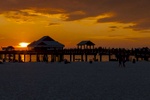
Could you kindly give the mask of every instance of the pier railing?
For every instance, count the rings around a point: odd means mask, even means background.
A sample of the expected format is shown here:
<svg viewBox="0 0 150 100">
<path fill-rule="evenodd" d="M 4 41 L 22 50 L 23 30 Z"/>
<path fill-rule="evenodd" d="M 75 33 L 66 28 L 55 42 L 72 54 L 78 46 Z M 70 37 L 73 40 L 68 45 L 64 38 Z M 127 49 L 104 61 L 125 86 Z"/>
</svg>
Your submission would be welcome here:
<svg viewBox="0 0 150 100">
<path fill-rule="evenodd" d="M 144 56 L 148 56 L 150 55 L 150 51 L 134 50 L 117 49 L 100 49 L 96 48 L 94 49 L 71 49 L 55 50 L 26 50 L 18 51 L 20 50 L 5 51 L 0 51 L 0 54 L 34 54 L 38 53 L 45 54 L 54 54 L 52 53 L 58 54 L 56 53 L 61 54 L 67 54 L 65 55 L 70 54 L 80 54 L 78 55 L 83 54 L 96 54 L 111 55 L 129 55 Z"/>
</svg>

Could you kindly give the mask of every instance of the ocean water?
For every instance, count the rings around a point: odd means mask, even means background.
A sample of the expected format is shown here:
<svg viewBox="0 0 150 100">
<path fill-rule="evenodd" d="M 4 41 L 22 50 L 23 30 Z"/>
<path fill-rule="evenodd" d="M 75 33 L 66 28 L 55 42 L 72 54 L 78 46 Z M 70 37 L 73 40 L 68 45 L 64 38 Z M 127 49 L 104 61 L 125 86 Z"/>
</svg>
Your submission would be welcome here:
<svg viewBox="0 0 150 100">
<path fill-rule="evenodd" d="M 21 60 L 25 62 L 29 62 L 30 60 L 30 55 L 25 55 L 25 58 L 24 55 L 21 55 Z M 102 61 L 109 61 L 109 55 L 102 55 Z M 93 60 L 94 56 L 95 55 L 87 55 L 87 61 Z M 31 55 L 31 62 L 36 62 L 36 55 Z M 64 59 L 68 59 L 66 60 L 70 61 L 70 55 L 64 55 Z M 81 59 L 81 55 L 75 55 L 75 59 Z M 39 60 L 42 61 L 43 60 L 43 56 L 45 55 L 39 55 Z M 129 59 L 131 61 L 136 58 L 134 56 L 130 56 Z M 100 60 L 100 56 L 98 55 L 96 55 L 96 60 L 97 58 L 99 62 Z M 48 55 L 48 61 L 51 61 L 51 55 Z M 115 55 L 111 55 L 111 59 L 116 59 Z M 19 56 L 17 55 L 15 55 L 16 60 L 20 59 L 19 58 Z M 8 61 L 9 57 L 9 55 L 6 55 L 7 59 L 6 61 Z M 144 59 L 139 58 L 139 61 L 144 61 Z M 83 59 L 85 62 L 85 55 L 83 55 Z M 5 58 L 4 57 L 4 55 L 2 55 L 1 59 Z M 56 57 L 56 61 L 58 61 L 58 57 Z M 9 58 L 13 59 L 13 55 L 12 57 Z M 73 61 L 73 57 L 72 55 L 72 59 Z"/>
</svg>

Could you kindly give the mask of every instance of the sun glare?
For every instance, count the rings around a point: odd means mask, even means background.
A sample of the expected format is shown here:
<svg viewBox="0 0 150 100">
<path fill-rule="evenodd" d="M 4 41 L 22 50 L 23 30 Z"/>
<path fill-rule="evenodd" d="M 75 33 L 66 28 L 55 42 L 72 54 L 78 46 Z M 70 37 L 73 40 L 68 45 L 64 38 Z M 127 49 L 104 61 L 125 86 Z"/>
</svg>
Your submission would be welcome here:
<svg viewBox="0 0 150 100">
<path fill-rule="evenodd" d="M 22 47 L 28 47 L 26 46 L 30 43 L 19 43 L 19 46 Z"/>
</svg>

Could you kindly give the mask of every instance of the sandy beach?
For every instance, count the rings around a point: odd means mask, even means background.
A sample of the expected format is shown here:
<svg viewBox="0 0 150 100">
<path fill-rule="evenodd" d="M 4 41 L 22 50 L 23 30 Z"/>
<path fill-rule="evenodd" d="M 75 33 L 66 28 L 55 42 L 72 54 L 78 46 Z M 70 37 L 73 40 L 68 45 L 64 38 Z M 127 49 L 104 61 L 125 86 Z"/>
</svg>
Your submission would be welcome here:
<svg viewBox="0 0 150 100">
<path fill-rule="evenodd" d="M 141 61 L 134 64 L 131 62 L 126 62 L 126 68 L 118 68 L 118 62 L 94 62 L 91 64 L 88 62 L 72 62 L 68 64 L 61 63 L 57 62 L 51 63 L 39 62 L 35 62 L 17 63 L 7 62 L 3 64 L 0 64 L 0 100 L 149 100 L 150 98 L 150 94 L 149 96 L 150 90 L 150 62 Z"/>
</svg>

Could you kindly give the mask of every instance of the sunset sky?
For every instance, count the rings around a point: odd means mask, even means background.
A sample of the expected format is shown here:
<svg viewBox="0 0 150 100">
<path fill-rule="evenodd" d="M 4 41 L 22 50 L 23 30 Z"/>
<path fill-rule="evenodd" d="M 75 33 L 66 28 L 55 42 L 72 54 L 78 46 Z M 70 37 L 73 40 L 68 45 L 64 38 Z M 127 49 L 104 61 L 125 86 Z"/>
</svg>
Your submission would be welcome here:
<svg viewBox="0 0 150 100">
<path fill-rule="evenodd" d="M 65 45 L 66 48 L 72 48 L 77 46 L 75 45 L 81 41 L 90 40 L 96 44 L 96 47 L 102 46 L 101 47 L 112 47 L 116 48 L 123 47 L 127 48 L 150 47 L 150 0 L 2 0 L 0 4 L 0 46 L 5 47 L 3 46 L 8 46 L 12 45 L 12 46 L 16 47 L 22 42 L 26 43 L 30 43 L 34 41 L 39 39 L 44 36 L 49 36 L 55 40 Z"/>
</svg>

